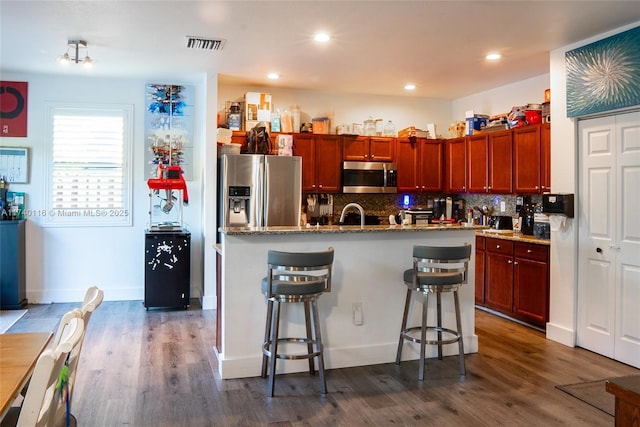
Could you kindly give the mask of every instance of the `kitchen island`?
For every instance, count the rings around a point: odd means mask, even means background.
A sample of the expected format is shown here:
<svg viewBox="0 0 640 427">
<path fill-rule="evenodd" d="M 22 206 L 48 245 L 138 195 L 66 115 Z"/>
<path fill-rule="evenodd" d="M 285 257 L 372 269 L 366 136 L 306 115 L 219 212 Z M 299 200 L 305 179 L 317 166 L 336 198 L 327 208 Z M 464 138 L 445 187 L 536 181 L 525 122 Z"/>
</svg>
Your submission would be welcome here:
<svg viewBox="0 0 640 427">
<path fill-rule="evenodd" d="M 402 272 L 412 266 L 412 249 L 415 244 L 449 246 L 468 244 L 475 245 L 475 231 L 481 227 L 465 227 L 454 225 L 442 225 L 351 226 L 230 228 L 221 230 L 221 243 L 218 248 L 218 333 L 216 346 L 219 372 L 223 379 L 256 376 L 260 374 L 266 310 L 265 298 L 260 290 L 260 282 L 267 272 L 267 250 L 294 251 L 318 251 L 333 247 L 335 255 L 331 292 L 322 295 L 318 300 L 325 352 L 325 362 L 328 369 L 394 362 L 396 353 L 406 289 L 402 279 Z M 462 287 L 459 293 L 461 307 L 465 353 L 477 353 L 478 347 L 474 321 L 474 250 L 469 266 L 468 283 Z M 286 322 L 281 329 L 285 336 L 304 336 L 304 317 L 301 305 L 296 304 L 286 307 Z M 278 372 L 299 372 L 309 369 L 306 360 L 287 360 L 278 362 Z M 445 296 L 442 301 L 444 325 L 456 325 L 452 299 Z M 407 343 L 403 352 L 403 359 L 418 359 L 419 345 Z M 362 307 L 362 325 L 355 325 L 353 305 L 359 303 Z M 448 345 L 444 347 L 444 355 L 457 355 L 457 345 Z M 419 323 L 419 303 L 418 310 L 412 308 L 410 315 L 411 322 Z M 436 357 L 436 347 L 427 346 L 427 357 Z M 430 323 L 435 323 L 434 308 L 430 313 Z"/>
</svg>

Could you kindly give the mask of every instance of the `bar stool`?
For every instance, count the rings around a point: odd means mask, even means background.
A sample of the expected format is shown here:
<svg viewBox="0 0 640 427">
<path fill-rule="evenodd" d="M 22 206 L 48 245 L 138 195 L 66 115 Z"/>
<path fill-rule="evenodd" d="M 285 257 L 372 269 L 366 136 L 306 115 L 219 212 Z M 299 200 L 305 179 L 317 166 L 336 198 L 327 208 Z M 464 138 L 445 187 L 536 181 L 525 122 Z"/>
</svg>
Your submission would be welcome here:
<svg viewBox="0 0 640 427">
<path fill-rule="evenodd" d="M 265 378 L 269 371 L 268 396 L 273 398 L 276 369 L 276 359 L 286 359 L 290 360 L 309 359 L 309 373 L 315 374 L 314 358 L 318 358 L 318 368 L 322 395 L 327 392 L 324 370 L 323 347 L 318 316 L 317 299 L 322 293 L 331 291 L 331 278 L 334 249 L 329 247 L 328 251 L 299 253 L 268 251 L 268 275 L 262 279 L 262 291 L 267 300 L 267 310 L 265 334 L 264 339 L 261 377 Z M 303 302 L 305 315 L 306 337 L 302 338 L 279 337 L 280 309 L 281 303 L 298 303 Z M 307 344 L 307 353 L 293 354 L 278 353 L 278 344 L 283 342 L 303 344 Z"/>
<path fill-rule="evenodd" d="M 447 344 L 458 343 L 460 376 L 466 374 L 464 358 L 463 337 L 461 322 L 458 289 L 461 285 L 467 282 L 467 273 L 471 250 L 471 245 L 451 247 L 435 247 L 415 245 L 413 249 L 413 268 L 405 271 L 403 277 L 407 290 L 403 317 L 396 360 L 396 364 L 400 364 L 404 339 L 420 344 L 419 373 L 419 381 L 424 380 L 425 350 L 425 345 L 438 345 L 438 359 L 442 361 L 442 345 Z M 453 293 L 456 321 L 456 331 L 442 327 L 441 293 Z M 422 314 L 421 325 L 407 328 L 407 319 L 413 291 L 422 294 Z M 432 292 L 436 294 L 436 326 L 427 325 L 427 312 L 429 296 Z M 427 339 L 427 331 L 436 331 L 436 339 Z M 415 331 L 420 331 L 420 337 L 415 337 Z"/>
</svg>

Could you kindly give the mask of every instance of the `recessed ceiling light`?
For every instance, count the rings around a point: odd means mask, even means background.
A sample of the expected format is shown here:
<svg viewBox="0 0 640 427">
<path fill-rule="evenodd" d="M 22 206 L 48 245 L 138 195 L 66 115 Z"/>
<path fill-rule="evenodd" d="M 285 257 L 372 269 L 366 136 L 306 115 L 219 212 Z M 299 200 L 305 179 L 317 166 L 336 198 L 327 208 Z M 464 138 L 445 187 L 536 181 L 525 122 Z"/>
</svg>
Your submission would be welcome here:
<svg viewBox="0 0 640 427">
<path fill-rule="evenodd" d="M 272 72 L 273 73 L 269 73 L 267 77 L 271 80 L 275 80 L 279 79 L 280 75 L 278 73 Z"/>
<path fill-rule="evenodd" d="M 406 84 L 404 87 L 405 90 L 414 90 L 416 89 L 416 85 L 414 84 Z"/>
<path fill-rule="evenodd" d="M 501 54 L 497 53 L 490 53 L 486 55 L 486 59 L 490 61 L 495 61 L 501 58 Z"/>
<path fill-rule="evenodd" d="M 316 33 L 314 36 L 314 40 L 321 43 L 325 43 L 329 41 L 330 40 L 330 36 L 326 33 L 320 32 L 321 33 Z"/>
</svg>

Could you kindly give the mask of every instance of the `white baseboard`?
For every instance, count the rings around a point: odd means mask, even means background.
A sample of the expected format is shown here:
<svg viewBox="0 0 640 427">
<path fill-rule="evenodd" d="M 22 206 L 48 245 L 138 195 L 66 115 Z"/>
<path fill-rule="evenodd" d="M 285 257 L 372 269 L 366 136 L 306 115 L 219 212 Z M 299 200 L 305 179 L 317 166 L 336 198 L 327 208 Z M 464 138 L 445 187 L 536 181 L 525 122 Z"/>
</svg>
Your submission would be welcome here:
<svg viewBox="0 0 640 427">
<path fill-rule="evenodd" d="M 576 331 L 566 328 L 562 326 L 551 323 L 547 323 L 546 330 L 546 338 L 551 340 L 565 345 L 571 347 L 576 347 Z"/>
</svg>

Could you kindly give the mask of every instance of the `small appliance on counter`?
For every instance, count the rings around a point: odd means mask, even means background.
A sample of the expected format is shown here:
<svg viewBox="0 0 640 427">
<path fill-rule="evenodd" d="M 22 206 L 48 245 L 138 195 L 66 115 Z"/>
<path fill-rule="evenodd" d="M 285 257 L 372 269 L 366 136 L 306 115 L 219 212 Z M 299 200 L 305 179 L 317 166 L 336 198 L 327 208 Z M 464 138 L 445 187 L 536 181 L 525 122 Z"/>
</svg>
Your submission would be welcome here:
<svg viewBox="0 0 640 427">
<path fill-rule="evenodd" d="M 496 229 L 499 230 L 512 230 L 513 228 L 513 220 L 511 216 L 496 216 L 492 219 L 494 219 L 494 224 Z"/>
<path fill-rule="evenodd" d="M 405 210 L 405 216 L 408 220 L 409 224 L 415 225 L 430 224 L 433 219 L 433 210 Z"/>
<path fill-rule="evenodd" d="M 520 212 L 521 220 L 520 219 L 521 227 L 521 233 L 525 235 L 533 235 L 534 231 L 535 215 L 534 206 L 530 204 L 525 204 L 522 208 Z"/>
</svg>

